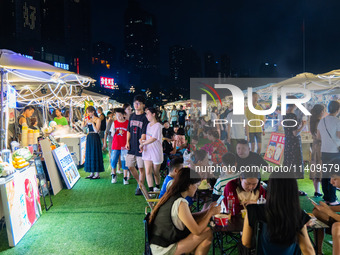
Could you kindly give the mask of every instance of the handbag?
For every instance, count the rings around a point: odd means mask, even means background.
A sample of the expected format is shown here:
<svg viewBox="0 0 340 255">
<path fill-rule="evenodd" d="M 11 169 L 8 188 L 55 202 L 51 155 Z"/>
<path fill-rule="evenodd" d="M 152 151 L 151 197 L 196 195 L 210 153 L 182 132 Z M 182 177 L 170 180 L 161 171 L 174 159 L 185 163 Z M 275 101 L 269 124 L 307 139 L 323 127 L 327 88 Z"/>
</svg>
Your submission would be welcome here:
<svg viewBox="0 0 340 255">
<path fill-rule="evenodd" d="M 338 152 L 340 152 L 340 147 L 333 139 L 327 128 L 325 120 L 325 118 L 323 118 L 324 125 L 329 136 L 335 145 L 337 146 Z"/>
</svg>

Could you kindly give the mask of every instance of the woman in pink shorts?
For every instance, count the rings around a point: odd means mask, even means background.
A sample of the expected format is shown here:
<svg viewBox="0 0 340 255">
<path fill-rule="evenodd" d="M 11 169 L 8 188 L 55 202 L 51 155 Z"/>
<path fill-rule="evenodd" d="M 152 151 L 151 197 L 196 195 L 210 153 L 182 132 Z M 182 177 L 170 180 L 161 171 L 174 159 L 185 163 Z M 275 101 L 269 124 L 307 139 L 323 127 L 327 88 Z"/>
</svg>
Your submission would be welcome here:
<svg viewBox="0 0 340 255">
<path fill-rule="evenodd" d="M 142 151 L 142 158 L 144 162 L 146 170 L 146 177 L 150 192 L 151 191 L 160 191 L 160 167 L 163 161 L 162 135 L 162 130 L 163 126 L 157 121 L 157 113 L 155 108 L 150 107 L 146 109 L 146 116 L 149 122 L 147 126 L 146 135 L 146 140 L 140 141 L 140 148 Z M 153 173 L 155 177 L 156 186 L 154 189 Z"/>
</svg>

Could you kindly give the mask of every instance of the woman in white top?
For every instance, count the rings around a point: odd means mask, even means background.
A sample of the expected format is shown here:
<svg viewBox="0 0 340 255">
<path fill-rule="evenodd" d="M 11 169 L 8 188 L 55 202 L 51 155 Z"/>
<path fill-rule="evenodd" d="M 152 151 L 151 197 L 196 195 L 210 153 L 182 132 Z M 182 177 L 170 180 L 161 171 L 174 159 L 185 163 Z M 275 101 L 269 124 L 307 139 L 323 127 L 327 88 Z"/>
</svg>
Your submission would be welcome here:
<svg viewBox="0 0 340 255">
<path fill-rule="evenodd" d="M 321 152 L 322 166 L 327 167 L 327 172 L 324 172 L 323 167 L 322 168 L 323 173 L 322 184 L 322 189 L 324 194 L 323 198 L 327 204 L 332 205 L 336 205 L 340 204 L 336 200 L 336 188 L 330 184 L 330 178 L 329 173 L 331 169 L 332 163 L 335 159 L 339 159 L 340 157 L 339 146 L 340 148 L 340 121 L 337 117 L 340 111 L 340 106 L 339 102 L 335 101 L 331 101 L 328 105 L 328 109 L 329 115 L 322 119 L 320 121 L 317 127 L 317 139 L 321 139 Z"/>
<path fill-rule="evenodd" d="M 171 186 L 161 199 L 152 212 L 150 217 L 149 224 L 151 224 L 150 245 L 153 254 L 161 255 L 165 254 L 169 255 L 195 252 L 195 254 L 208 254 L 212 240 L 212 230 L 207 226 L 211 217 L 221 211 L 221 206 L 216 206 L 215 202 L 210 205 L 209 208 L 201 212 L 192 214 L 187 202 L 184 198 L 188 196 L 193 197 L 201 180 L 197 172 L 188 168 L 181 168 L 177 174 Z"/>
<path fill-rule="evenodd" d="M 157 113 L 156 108 L 150 107 L 146 109 L 146 116 L 149 122 L 147 126 L 146 133 L 146 140 L 140 140 L 140 148 L 142 151 L 142 158 L 144 162 L 146 169 L 146 177 L 150 192 L 151 191 L 160 191 L 160 180 L 161 182 L 160 173 L 160 167 L 164 160 L 163 156 L 162 137 L 163 139 L 162 131 L 163 127 L 157 120 Z M 154 183 L 153 178 L 153 174 L 155 177 L 156 188 L 154 189 L 153 185 Z"/>
</svg>

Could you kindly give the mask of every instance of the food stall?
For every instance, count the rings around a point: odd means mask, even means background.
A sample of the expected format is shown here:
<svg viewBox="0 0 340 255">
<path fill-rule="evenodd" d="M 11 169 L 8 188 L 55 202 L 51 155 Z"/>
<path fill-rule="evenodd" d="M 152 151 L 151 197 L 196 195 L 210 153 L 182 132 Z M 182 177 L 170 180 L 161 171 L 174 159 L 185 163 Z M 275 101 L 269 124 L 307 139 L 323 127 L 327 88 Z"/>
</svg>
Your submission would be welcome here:
<svg viewBox="0 0 340 255">
<path fill-rule="evenodd" d="M 5 217 L 9 246 L 14 247 L 29 230 L 42 214 L 40 199 L 36 174 L 36 168 L 33 161 L 29 161 L 32 159 L 32 155 L 29 150 L 25 148 L 21 148 L 13 153 L 13 156 L 6 155 L 6 161 L 0 162 L 0 194 L 1 198 L 0 211 L 0 215 Z"/>
<path fill-rule="evenodd" d="M 43 121 L 45 130 L 51 131 L 47 126 L 48 121 L 46 115 L 48 107 L 60 107 L 66 97 L 71 97 L 76 93 L 78 94 L 80 87 L 88 87 L 94 80 L 88 77 L 79 75 L 23 56 L 12 51 L 0 49 L 1 110 L 0 119 L 1 140 L 0 147 L 1 157 L 4 162 L 0 162 L 0 218 L 5 217 L 9 246 L 15 246 L 33 225 L 41 215 L 41 209 L 37 178 L 36 177 L 37 173 L 35 163 L 31 160 L 33 145 L 29 150 L 26 148 L 11 148 L 15 150 L 12 157 L 8 149 L 9 145 L 7 141 L 10 135 L 15 138 L 17 136 L 9 131 L 8 128 L 10 122 L 17 123 L 16 109 L 17 107 L 16 101 L 22 104 L 20 106 L 31 105 L 43 108 Z M 55 173 L 49 172 L 49 176 L 53 187 L 58 191 L 63 187 L 61 176 L 64 180 L 68 188 L 72 188 L 80 177 L 66 144 L 60 150 L 53 153 L 50 144 L 46 142 L 45 151 L 50 152 L 43 156 L 56 169 Z M 31 134 L 28 144 L 37 145 L 38 137 Z M 72 99 L 69 101 L 72 107 Z M 28 158 L 28 150 L 31 156 Z M 60 186 L 53 185 L 56 183 Z"/>
<path fill-rule="evenodd" d="M 261 89 L 257 91 L 263 101 L 264 105 L 268 106 L 272 105 L 267 101 L 271 101 L 270 99 L 272 94 L 273 88 L 279 89 L 283 87 L 287 88 L 302 88 L 307 89 L 312 92 L 312 97 L 309 101 L 305 106 L 310 110 L 315 103 L 321 103 L 327 105 L 329 100 L 334 100 L 333 96 L 340 90 L 335 89 L 340 86 L 340 70 L 336 70 L 331 72 L 319 75 L 315 75 L 311 73 L 303 73 L 299 74 L 294 77 Z M 303 161 L 311 161 L 311 145 L 313 142 L 312 136 L 309 130 L 309 119 L 308 117 L 306 126 L 301 133 L 301 138 L 303 157 Z M 271 138 L 272 130 L 270 128 L 266 128 L 265 136 L 263 138 L 261 153 L 265 153 L 270 155 L 268 156 L 275 156 L 275 152 L 271 153 L 273 149 Z M 279 133 L 284 133 L 282 126 L 278 125 L 279 130 L 274 130 Z M 300 116 L 301 119 L 303 116 Z"/>
</svg>

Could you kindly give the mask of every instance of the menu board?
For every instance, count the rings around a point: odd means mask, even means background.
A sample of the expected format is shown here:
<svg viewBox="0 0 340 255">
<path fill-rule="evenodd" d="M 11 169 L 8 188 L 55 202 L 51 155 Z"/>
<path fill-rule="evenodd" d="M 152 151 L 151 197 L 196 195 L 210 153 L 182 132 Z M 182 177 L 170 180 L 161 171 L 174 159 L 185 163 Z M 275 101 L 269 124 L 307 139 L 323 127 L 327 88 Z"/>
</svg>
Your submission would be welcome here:
<svg viewBox="0 0 340 255">
<path fill-rule="evenodd" d="M 265 153 L 264 158 L 264 159 L 276 164 L 281 164 L 281 162 L 283 159 L 284 149 L 285 139 L 285 135 L 281 133 L 271 133 L 271 136 Z"/>
<path fill-rule="evenodd" d="M 7 232 L 9 242 L 9 246 L 14 247 L 28 231 L 41 215 L 42 212 L 41 207 L 38 186 L 35 174 L 35 167 L 29 167 L 23 172 L 14 174 L 12 179 L 1 186 L 1 192 L 5 217 L 6 220 Z"/>
<path fill-rule="evenodd" d="M 54 149 L 52 152 L 55 160 L 57 164 L 66 185 L 68 189 L 71 189 L 79 179 L 80 177 L 78 170 L 72 158 L 68 148 L 67 145 L 63 145 L 58 148 Z"/>
</svg>

